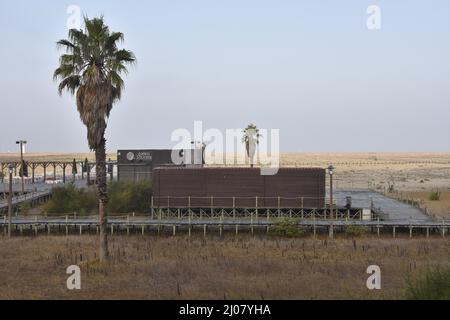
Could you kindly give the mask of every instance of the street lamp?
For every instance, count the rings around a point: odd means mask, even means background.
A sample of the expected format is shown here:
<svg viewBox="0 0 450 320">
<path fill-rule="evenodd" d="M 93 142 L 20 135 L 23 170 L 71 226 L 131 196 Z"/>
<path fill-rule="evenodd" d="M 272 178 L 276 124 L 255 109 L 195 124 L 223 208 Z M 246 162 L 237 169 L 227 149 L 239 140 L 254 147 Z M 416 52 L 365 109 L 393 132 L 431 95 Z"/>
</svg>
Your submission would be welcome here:
<svg viewBox="0 0 450 320">
<path fill-rule="evenodd" d="M 333 176 L 335 168 L 334 166 L 330 164 L 328 168 L 327 167 L 330 178 L 330 218 L 333 219 Z"/>
<path fill-rule="evenodd" d="M 8 237 L 11 237 L 11 228 L 12 210 L 12 200 L 13 194 L 12 185 L 12 181 L 14 166 L 11 164 L 10 163 L 8 167 L 9 173 L 9 186 L 8 205 Z"/>
<path fill-rule="evenodd" d="M 21 178 L 22 190 L 22 194 L 24 194 L 24 173 L 25 169 L 24 168 L 23 151 L 23 146 L 27 144 L 27 141 L 21 140 L 17 141 L 16 140 L 16 144 L 20 145 L 21 164 L 21 172 L 22 170 Z"/>
</svg>

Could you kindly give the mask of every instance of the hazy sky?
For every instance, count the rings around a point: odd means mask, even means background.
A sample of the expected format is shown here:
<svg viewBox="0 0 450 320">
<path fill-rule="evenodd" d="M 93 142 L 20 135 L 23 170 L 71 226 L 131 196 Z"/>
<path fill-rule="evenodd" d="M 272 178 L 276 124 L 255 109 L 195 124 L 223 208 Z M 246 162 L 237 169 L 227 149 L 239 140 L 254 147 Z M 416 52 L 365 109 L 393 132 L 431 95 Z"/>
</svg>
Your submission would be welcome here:
<svg viewBox="0 0 450 320">
<path fill-rule="evenodd" d="M 73 97 L 67 94 L 61 99 L 51 76 L 59 61 L 55 42 L 67 36 L 67 6 L 78 5 L 89 18 L 103 13 L 112 30 L 126 33 L 124 47 L 135 52 L 139 62 L 126 79 L 126 90 L 121 101 L 113 110 L 107 131 L 108 149 L 172 147 L 169 135 L 177 128 L 193 129 L 193 120 L 203 120 L 205 128 L 241 128 L 253 121 L 261 128 L 279 128 L 282 151 L 450 151 L 450 2 L 446 0 L 370 0 L 338 1 L 304 0 L 206 0 L 114 1 L 110 0 L 68 1 L 42 0 L 38 1 L 0 0 L 1 51 L 0 106 L 1 115 L 0 152 L 16 150 L 15 140 L 20 138 L 29 140 L 29 151 L 88 151 L 85 129 L 79 119 Z M 381 31 L 367 30 L 367 7 L 373 3 L 381 8 Z"/>
</svg>

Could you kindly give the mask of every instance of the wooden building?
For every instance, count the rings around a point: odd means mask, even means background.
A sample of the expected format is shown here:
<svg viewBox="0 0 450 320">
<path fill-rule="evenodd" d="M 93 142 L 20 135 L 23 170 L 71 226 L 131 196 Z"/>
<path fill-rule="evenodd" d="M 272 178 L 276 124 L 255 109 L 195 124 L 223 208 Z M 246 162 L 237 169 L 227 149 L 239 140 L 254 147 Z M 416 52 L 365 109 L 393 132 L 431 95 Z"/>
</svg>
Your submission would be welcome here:
<svg viewBox="0 0 450 320">
<path fill-rule="evenodd" d="M 325 184 L 326 174 L 325 169 L 317 168 L 280 168 L 276 175 L 268 176 L 261 175 L 261 170 L 257 168 L 165 168 L 161 167 L 153 170 L 153 200 L 155 206 L 174 207 L 217 207 L 230 208 L 237 207 L 241 208 L 246 207 L 252 208 L 256 207 L 265 208 L 289 207 L 320 208 L 325 207 Z"/>
</svg>

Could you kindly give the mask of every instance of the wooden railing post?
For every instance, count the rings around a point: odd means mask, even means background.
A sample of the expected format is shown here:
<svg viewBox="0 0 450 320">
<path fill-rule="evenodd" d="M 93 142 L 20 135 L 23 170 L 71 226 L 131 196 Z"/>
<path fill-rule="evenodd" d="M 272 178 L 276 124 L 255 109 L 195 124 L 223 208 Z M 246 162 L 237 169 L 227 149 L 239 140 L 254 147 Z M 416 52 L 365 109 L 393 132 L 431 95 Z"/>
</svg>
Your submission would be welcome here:
<svg viewBox="0 0 450 320">
<path fill-rule="evenodd" d="M 256 209 L 256 220 L 258 220 L 258 197 L 257 195 L 255 199 L 256 203 L 255 202 Z"/>
<path fill-rule="evenodd" d="M 316 238 L 316 216 L 313 212 L 313 237 Z"/>
<path fill-rule="evenodd" d="M 304 199 L 305 198 L 301 197 L 301 218 L 303 221 L 304 217 Z"/>
<path fill-rule="evenodd" d="M 282 197 L 278 196 L 278 205 L 277 203 L 278 211 L 278 217 L 280 217 L 281 209 L 281 198 Z"/>
<path fill-rule="evenodd" d="M 153 216 L 154 212 L 153 214 L 154 202 L 154 198 L 155 197 L 151 196 L 151 220 L 153 220 Z"/>
<path fill-rule="evenodd" d="M 233 205 L 232 203 L 233 207 L 233 219 L 237 218 L 236 217 L 236 209 L 235 211 L 236 204 L 236 200 L 234 196 L 233 197 Z"/>
<path fill-rule="evenodd" d="M 188 196 L 188 215 L 192 214 L 191 213 L 191 196 Z"/>
<path fill-rule="evenodd" d="M 214 208 L 213 210 L 214 206 L 214 200 L 213 196 L 211 196 L 210 201 L 210 206 L 211 216 L 213 216 Z"/>
</svg>

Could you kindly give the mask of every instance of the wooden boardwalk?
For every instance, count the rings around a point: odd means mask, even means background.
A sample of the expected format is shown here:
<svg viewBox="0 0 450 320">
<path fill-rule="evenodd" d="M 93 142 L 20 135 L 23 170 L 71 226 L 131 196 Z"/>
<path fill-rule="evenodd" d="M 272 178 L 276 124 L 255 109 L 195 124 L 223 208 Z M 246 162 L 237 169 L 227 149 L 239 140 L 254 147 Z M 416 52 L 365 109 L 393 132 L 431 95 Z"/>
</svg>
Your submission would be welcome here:
<svg viewBox="0 0 450 320">
<path fill-rule="evenodd" d="M 45 191 L 40 191 L 36 192 L 26 193 L 24 195 L 16 196 L 12 198 L 12 203 L 13 211 L 17 211 L 21 204 L 25 202 L 29 202 L 32 207 L 39 204 L 47 201 L 51 198 L 52 194 L 52 190 L 47 190 Z M 0 214 L 8 212 L 8 203 L 7 199 L 0 201 Z"/>
<path fill-rule="evenodd" d="M 194 231 L 201 231 L 206 235 L 207 230 L 218 230 L 220 235 L 225 231 L 238 233 L 240 231 L 250 231 L 253 235 L 255 231 L 269 232 L 278 226 L 280 219 L 256 219 L 252 218 L 226 219 L 152 219 L 148 217 L 122 217 L 108 218 L 108 229 L 111 234 L 139 234 L 169 232 L 175 236 L 178 230 L 188 232 L 189 236 Z M 348 227 L 360 227 L 379 235 L 389 233 L 395 238 L 399 232 L 408 234 L 412 238 L 414 234 L 422 234 L 428 237 L 434 233 L 444 237 L 450 232 L 450 219 L 441 222 L 425 221 L 412 221 L 407 222 L 403 220 L 378 221 L 342 220 L 314 220 L 299 220 L 295 223 L 298 227 L 309 231 L 315 236 L 317 232 L 326 230 L 331 238 L 334 233 L 345 233 Z M 17 235 L 28 234 L 68 234 L 98 233 L 99 227 L 97 219 L 93 217 L 77 218 L 67 216 L 52 218 L 48 217 L 20 218 L 14 218 L 11 222 L 13 234 Z M 6 235 L 8 222 L 5 215 L 0 221 L 0 226 Z"/>
</svg>

